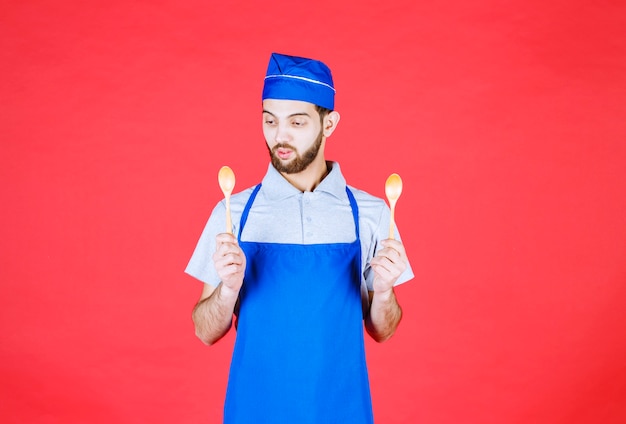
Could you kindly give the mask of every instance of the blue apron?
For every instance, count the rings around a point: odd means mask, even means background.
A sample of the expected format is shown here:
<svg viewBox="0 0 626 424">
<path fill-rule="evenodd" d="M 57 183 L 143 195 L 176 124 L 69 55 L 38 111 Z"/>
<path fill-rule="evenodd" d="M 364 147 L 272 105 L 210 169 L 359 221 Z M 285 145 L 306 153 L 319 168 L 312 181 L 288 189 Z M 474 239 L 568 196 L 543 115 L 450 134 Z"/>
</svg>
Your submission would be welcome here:
<svg viewBox="0 0 626 424">
<path fill-rule="evenodd" d="M 247 260 L 246 273 L 240 295 L 237 334 L 231 365 L 224 410 L 224 424 L 351 424 L 365 424 L 373 422 L 369 384 L 365 359 L 361 294 L 361 248 L 359 236 L 358 207 L 350 190 L 346 189 L 351 206 L 356 230 L 356 240 L 350 243 L 316 244 L 311 245 L 246 242 L 240 240 L 248 214 L 261 185 L 257 185 L 243 211 L 238 238 Z"/>
</svg>

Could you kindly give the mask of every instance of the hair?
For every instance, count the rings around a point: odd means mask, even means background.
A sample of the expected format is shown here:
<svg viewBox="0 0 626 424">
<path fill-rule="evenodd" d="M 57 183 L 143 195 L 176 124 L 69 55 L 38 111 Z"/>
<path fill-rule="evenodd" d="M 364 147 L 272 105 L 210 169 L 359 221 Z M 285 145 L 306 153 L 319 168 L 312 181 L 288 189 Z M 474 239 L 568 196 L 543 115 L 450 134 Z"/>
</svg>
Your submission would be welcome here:
<svg viewBox="0 0 626 424">
<path fill-rule="evenodd" d="M 315 105 L 315 108 L 318 113 L 319 113 L 320 117 L 320 121 L 322 124 L 323 126 L 323 123 L 325 116 L 329 114 L 332 110 L 321 106 Z"/>
</svg>

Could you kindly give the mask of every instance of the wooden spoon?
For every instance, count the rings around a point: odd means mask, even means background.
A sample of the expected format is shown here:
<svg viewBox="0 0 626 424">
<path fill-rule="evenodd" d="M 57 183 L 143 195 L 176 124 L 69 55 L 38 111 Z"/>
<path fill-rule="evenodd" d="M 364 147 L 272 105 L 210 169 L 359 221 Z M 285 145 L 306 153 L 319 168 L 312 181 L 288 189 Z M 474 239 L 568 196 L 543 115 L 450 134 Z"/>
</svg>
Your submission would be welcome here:
<svg viewBox="0 0 626 424">
<path fill-rule="evenodd" d="M 394 216 L 396 203 L 401 194 L 402 190 L 402 181 L 399 175 L 394 173 L 390 175 L 386 181 L 385 186 L 385 192 L 390 206 L 391 214 L 389 232 L 389 239 L 394 239 L 394 233 L 395 221 Z"/>
<path fill-rule="evenodd" d="M 230 197 L 234 188 L 235 184 L 235 176 L 231 168 L 227 166 L 223 166 L 219 171 L 218 175 L 218 179 L 219 185 L 221 189 L 224 194 L 226 202 L 226 232 L 232 234 L 232 224 L 230 206 Z"/>
</svg>

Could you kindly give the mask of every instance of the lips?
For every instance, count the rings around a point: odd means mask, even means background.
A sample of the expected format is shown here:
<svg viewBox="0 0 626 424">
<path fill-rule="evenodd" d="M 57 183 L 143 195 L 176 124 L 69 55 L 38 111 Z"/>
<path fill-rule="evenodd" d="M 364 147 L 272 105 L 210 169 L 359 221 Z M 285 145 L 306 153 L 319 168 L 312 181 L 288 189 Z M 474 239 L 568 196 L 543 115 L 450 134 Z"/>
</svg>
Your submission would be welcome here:
<svg viewBox="0 0 626 424">
<path fill-rule="evenodd" d="M 289 159 L 293 154 L 293 150 L 286 148 L 279 148 L 277 149 L 276 150 L 276 154 L 279 158 L 284 159 Z"/>
</svg>

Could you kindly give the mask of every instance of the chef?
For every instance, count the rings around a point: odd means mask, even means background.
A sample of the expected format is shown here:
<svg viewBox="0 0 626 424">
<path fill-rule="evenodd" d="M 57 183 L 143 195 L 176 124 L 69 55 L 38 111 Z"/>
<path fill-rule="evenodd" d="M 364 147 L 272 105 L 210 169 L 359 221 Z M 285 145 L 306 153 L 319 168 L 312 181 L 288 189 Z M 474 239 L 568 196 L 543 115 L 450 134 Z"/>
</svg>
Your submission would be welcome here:
<svg viewBox="0 0 626 424">
<path fill-rule="evenodd" d="M 235 325 L 237 331 L 224 407 L 224 424 L 287 423 L 291 424 L 372 423 L 373 417 L 364 346 L 364 330 L 379 343 L 394 335 L 402 315 L 393 287 L 414 277 L 397 229 L 394 238 L 388 238 L 390 212 L 384 200 L 348 185 L 338 163 L 326 160 L 324 152 L 327 141 L 337 127 L 341 116 L 334 108 L 335 90 L 330 69 L 318 60 L 273 53 L 270 58 L 262 93 L 262 127 L 270 158 L 268 169 L 260 184 L 231 196 L 232 234 L 226 231 L 226 209 L 224 200 L 218 203 L 211 214 L 185 272 L 205 283 L 200 298 L 192 313 L 197 336 L 208 345 L 215 343 Z M 241 142 L 232 147 L 240 150 Z"/>
</svg>

